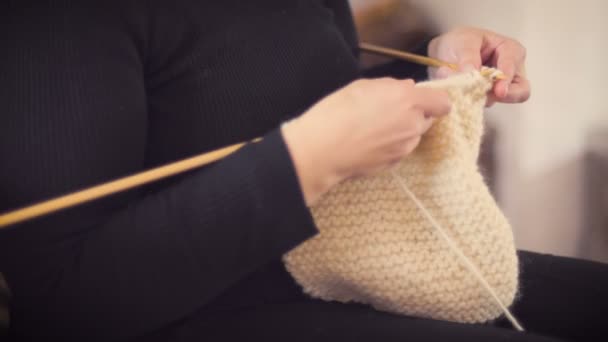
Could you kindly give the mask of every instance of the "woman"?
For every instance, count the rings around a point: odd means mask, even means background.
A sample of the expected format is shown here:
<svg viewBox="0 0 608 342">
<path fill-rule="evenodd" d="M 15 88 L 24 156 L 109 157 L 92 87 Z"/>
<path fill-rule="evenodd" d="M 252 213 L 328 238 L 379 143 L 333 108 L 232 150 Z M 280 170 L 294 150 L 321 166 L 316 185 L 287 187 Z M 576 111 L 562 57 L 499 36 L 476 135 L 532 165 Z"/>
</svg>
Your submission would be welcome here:
<svg viewBox="0 0 608 342">
<path fill-rule="evenodd" d="M 506 338 L 524 341 L 548 341 L 552 338 L 520 333 L 494 325 L 467 325 L 393 316 L 360 306 L 320 302 L 304 297 L 283 268 L 279 257 L 317 232 L 307 208 L 338 182 L 384 169 L 411 152 L 434 118 L 448 113 L 450 105 L 445 92 L 414 88 L 412 81 L 386 78 L 358 81 L 361 76 L 384 76 L 383 67 L 362 75 L 357 68 L 356 35 L 347 1 L 279 0 L 244 1 L 138 0 L 40 1 L 7 1 L 0 5 L 0 36 L 4 44 L 0 69 L 2 121 L 0 128 L 0 211 L 4 211 L 261 135 L 264 139 L 211 166 L 149 186 L 0 231 L 0 268 L 12 290 L 12 334 L 17 338 L 59 337 L 65 340 L 227 340 L 263 337 L 267 340 L 445 340 L 449 338 L 476 340 Z M 604 265 L 533 254 L 523 255 L 523 296 L 514 310 L 533 332 L 566 338 L 601 332 L 599 301 L 606 300 Z M 524 72 L 524 49 L 515 41 L 487 31 L 461 28 L 431 40 L 429 54 L 477 69 L 483 62 L 501 68 L 509 77 L 493 88 L 493 101 L 524 102 L 530 94 Z M 423 77 L 425 69 L 402 64 L 397 77 Z M 595 279 L 596 293 L 585 279 Z M 548 320 L 564 320 L 564 324 L 548 324 Z"/>
</svg>

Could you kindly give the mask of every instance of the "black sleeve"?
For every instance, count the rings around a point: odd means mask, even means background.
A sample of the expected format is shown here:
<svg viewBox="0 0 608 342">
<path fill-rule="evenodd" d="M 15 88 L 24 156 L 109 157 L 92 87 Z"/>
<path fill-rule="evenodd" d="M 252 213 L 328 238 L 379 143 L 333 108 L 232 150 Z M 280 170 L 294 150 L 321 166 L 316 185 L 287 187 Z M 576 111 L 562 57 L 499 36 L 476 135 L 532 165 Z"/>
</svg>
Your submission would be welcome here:
<svg viewBox="0 0 608 342">
<path fill-rule="evenodd" d="M 278 131 L 273 131 L 261 142 L 247 147 L 207 169 L 195 172 L 169 187 L 128 204 L 128 208 L 112 213 L 104 224 L 93 227 L 83 240 L 70 246 L 71 252 L 63 265 L 51 265 L 44 260 L 3 260 L 13 264 L 18 275 L 8 273 L 15 296 L 14 314 L 20 318 L 15 324 L 25 324 L 14 328 L 37 335 L 110 338 L 140 335 L 178 320 L 199 309 L 223 291 L 270 261 L 278 258 L 295 246 L 316 233 L 314 223 L 304 203 L 290 157 Z M 32 232 L 17 226 L 12 235 L 23 235 L 18 239 L 3 238 L 14 243 L 11 249 L 48 248 L 52 241 L 34 242 L 40 238 L 25 235 Z M 40 227 L 49 230 L 55 227 Z"/>
<path fill-rule="evenodd" d="M 121 206 L 110 205 L 96 211 L 97 203 L 0 231 L 0 272 L 4 272 L 13 293 L 12 306 L 15 330 L 41 336 L 66 335 L 96 337 L 101 340 L 138 335 L 180 319 L 201 307 L 227 288 L 316 233 L 313 220 L 305 204 L 291 158 L 279 130 L 275 128 L 259 143 L 248 145 L 229 157 L 207 168 L 192 172 L 155 192 L 133 197 Z M 7 47 L 0 56 L 0 115 L 4 124 L 0 126 L 0 212 L 11 207 L 10 201 L 29 196 L 25 192 L 57 196 L 57 192 L 41 193 L 46 189 L 52 189 L 69 175 L 71 179 L 79 180 L 104 171 L 111 173 L 119 162 L 132 163 L 136 159 L 122 157 L 139 146 L 136 123 L 131 131 L 113 131 L 110 123 L 121 125 L 137 122 L 138 109 L 130 106 L 140 97 L 145 104 L 145 90 L 140 78 L 141 68 L 135 60 L 137 48 L 129 47 L 122 30 L 114 32 L 99 23 L 99 40 L 88 39 L 84 46 L 101 46 L 100 53 L 88 53 L 70 37 L 79 33 L 68 26 L 73 18 L 61 13 L 53 13 L 62 20 L 51 21 L 40 7 L 35 16 L 14 10 L 0 27 Z M 127 143 L 104 153 L 99 146 L 109 146 L 121 138 Z M 69 163 L 83 159 L 88 163 Z"/>
<path fill-rule="evenodd" d="M 367 78 L 389 77 L 400 78 L 412 78 L 418 81 L 427 79 L 427 67 L 401 60 L 393 60 L 367 69 L 361 70 L 361 76 Z M 351 8 L 348 0 L 325 0 L 325 5 L 333 11 L 335 23 L 343 34 L 345 40 L 352 48 L 354 54 L 358 57 L 360 54 L 358 47 L 359 42 Z M 422 55 L 427 55 L 428 45 L 433 37 L 428 37 L 418 44 L 411 52 Z"/>
<path fill-rule="evenodd" d="M 275 131 L 265 137 L 263 141 L 245 148 L 208 169 L 194 173 L 168 188 L 130 204 L 128 209 L 116 213 L 102 226 L 96 228 L 84 242 L 72 268 L 65 275 L 62 282 L 66 286 L 57 294 L 65 298 L 78 298 L 65 313 L 73 312 L 70 324 L 90 328 L 91 319 L 102 318 L 105 330 L 143 332 L 151 327 L 163 325 L 196 310 L 255 269 L 280 256 L 315 233 L 314 224 L 304 203 L 290 158 L 279 132 Z"/>
</svg>

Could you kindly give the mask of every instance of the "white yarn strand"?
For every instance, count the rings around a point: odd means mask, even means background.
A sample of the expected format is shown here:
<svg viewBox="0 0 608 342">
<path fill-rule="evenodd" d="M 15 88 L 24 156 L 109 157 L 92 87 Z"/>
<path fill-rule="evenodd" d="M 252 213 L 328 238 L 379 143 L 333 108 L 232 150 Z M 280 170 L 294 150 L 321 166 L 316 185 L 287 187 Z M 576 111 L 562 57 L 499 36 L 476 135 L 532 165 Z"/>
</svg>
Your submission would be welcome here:
<svg viewBox="0 0 608 342">
<path fill-rule="evenodd" d="M 392 177 L 396 180 L 407 197 L 409 197 L 421 211 L 437 232 L 448 245 L 452 251 L 456 254 L 461 261 L 477 279 L 492 297 L 504 313 L 508 320 L 511 322 L 515 329 L 522 332 L 525 331 L 523 327 L 506 306 L 502 302 L 488 282 L 477 268 L 463 253 L 442 227 L 418 199 L 409 189 L 404 180 L 393 170 L 391 170 Z"/>
</svg>

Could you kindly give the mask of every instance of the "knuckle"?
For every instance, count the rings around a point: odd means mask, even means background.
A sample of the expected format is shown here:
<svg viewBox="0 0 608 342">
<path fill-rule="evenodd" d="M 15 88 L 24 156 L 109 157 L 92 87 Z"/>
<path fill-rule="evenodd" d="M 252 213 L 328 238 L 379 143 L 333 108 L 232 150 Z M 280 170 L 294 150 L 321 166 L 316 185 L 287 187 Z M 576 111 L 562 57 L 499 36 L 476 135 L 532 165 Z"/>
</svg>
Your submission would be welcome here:
<svg viewBox="0 0 608 342">
<path fill-rule="evenodd" d="M 399 87 L 394 86 L 399 83 L 396 79 L 389 77 L 381 77 L 383 78 L 369 79 L 361 79 L 351 82 L 351 89 L 354 95 L 360 97 L 370 96 L 370 94 L 375 94 L 378 96 L 394 96 L 399 93 Z"/>
<path fill-rule="evenodd" d="M 396 79 L 391 77 L 386 76 L 384 77 L 379 78 L 379 80 L 385 83 L 391 83 L 396 81 Z"/>
<path fill-rule="evenodd" d="M 364 95 L 368 92 L 368 89 L 371 81 L 366 79 L 360 79 L 355 81 L 350 84 L 349 89 L 350 93 L 355 97 L 360 97 Z"/>
<path fill-rule="evenodd" d="M 515 39 L 512 39 L 510 40 L 514 47 L 515 47 L 520 51 L 525 51 L 525 47 L 524 46 L 519 40 Z"/>
<path fill-rule="evenodd" d="M 376 84 L 380 85 L 383 87 L 394 87 L 397 83 L 398 82 L 395 78 L 389 77 L 381 77 L 383 78 L 379 78 L 375 79 Z"/>
<path fill-rule="evenodd" d="M 415 85 L 415 81 L 412 79 L 406 79 L 403 81 L 406 87 L 409 88 L 413 88 Z"/>
<path fill-rule="evenodd" d="M 514 39 L 510 39 L 509 41 L 508 48 L 513 50 L 515 55 L 522 60 L 526 59 L 527 53 L 527 48 L 519 41 Z"/>
<path fill-rule="evenodd" d="M 369 82 L 369 80 L 367 79 L 360 79 L 353 81 L 351 84 L 352 87 L 356 89 L 357 88 L 365 87 Z"/>
<path fill-rule="evenodd" d="M 521 54 L 522 61 L 523 59 L 524 61 L 527 57 L 527 49 L 522 43 L 518 42 L 520 48 Z"/>
</svg>

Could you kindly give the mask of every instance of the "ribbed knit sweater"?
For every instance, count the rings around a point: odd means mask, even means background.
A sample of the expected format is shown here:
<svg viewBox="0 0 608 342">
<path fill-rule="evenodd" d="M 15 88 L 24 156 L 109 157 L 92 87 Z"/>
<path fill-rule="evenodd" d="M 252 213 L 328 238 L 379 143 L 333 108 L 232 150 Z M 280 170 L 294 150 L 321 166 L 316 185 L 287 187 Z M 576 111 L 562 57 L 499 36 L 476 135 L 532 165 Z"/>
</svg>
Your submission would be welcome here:
<svg viewBox="0 0 608 342">
<path fill-rule="evenodd" d="M 250 275 L 261 272 L 269 264 L 278 263 L 281 255 L 316 233 L 314 223 L 304 203 L 291 160 L 277 127 L 284 121 L 300 113 L 323 96 L 361 75 L 357 67 L 356 38 L 347 1 L 310 0 L 211 1 L 109 0 L 9 0 L 0 2 L 0 207 L 2 212 L 257 136 L 266 136 L 261 143 L 249 146 L 219 163 L 172 179 L 0 231 L 0 269 L 12 290 L 11 307 L 12 330 L 17 334 L 106 339 L 125 339 L 151 332 L 186 317 Z M 403 75 L 424 70 L 405 65 L 400 70 Z"/>
</svg>

